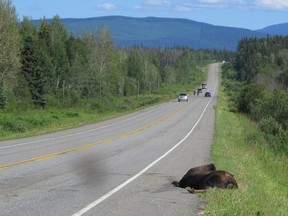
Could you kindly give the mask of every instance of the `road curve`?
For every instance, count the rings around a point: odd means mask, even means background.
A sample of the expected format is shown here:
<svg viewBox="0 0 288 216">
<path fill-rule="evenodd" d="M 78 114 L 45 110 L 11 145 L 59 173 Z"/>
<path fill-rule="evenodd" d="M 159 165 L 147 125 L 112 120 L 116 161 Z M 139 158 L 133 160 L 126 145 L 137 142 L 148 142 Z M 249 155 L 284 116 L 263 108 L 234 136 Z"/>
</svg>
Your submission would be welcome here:
<svg viewBox="0 0 288 216">
<path fill-rule="evenodd" d="M 103 122 L 41 136 L 0 142 L 0 202 L 1 216 L 29 216 L 52 216 L 109 215 L 125 216 L 130 215 L 153 215 L 157 216 L 194 215 L 199 213 L 202 203 L 197 195 L 192 195 L 180 188 L 173 187 L 170 183 L 174 180 L 179 180 L 189 168 L 210 162 L 210 147 L 213 140 L 215 117 L 214 106 L 217 100 L 218 78 L 219 64 L 210 64 L 207 83 L 208 89 L 212 94 L 212 98 L 205 98 L 204 93 L 198 96 L 190 94 L 188 102 L 180 102 L 176 100 Z"/>
</svg>

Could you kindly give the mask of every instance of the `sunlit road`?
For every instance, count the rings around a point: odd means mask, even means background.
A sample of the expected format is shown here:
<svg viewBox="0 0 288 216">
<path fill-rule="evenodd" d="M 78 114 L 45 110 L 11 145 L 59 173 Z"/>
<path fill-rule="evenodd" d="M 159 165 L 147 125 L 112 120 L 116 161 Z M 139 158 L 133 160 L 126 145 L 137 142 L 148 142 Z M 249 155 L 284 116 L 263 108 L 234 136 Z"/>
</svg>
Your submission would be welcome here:
<svg viewBox="0 0 288 216">
<path fill-rule="evenodd" d="M 205 97 L 203 93 L 197 97 L 190 93 L 189 102 L 177 102 L 176 97 L 173 101 L 104 122 L 73 129 L 36 137 L 0 142 L 0 216 L 38 216 L 107 215 L 128 216 L 155 215 L 159 216 L 194 215 L 200 212 L 202 204 L 197 195 L 190 194 L 183 189 L 174 187 L 170 184 L 174 180 L 179 180 L 189 168 L 210 162 L 210 148 L 213 138 L 215 117 L 214 108 L 217 98 L 218 76 L 218 64 L 213 64 L 209 66 L 208 89 L 204 90 L 213 93 L 211 98 Z"/>
</svg>

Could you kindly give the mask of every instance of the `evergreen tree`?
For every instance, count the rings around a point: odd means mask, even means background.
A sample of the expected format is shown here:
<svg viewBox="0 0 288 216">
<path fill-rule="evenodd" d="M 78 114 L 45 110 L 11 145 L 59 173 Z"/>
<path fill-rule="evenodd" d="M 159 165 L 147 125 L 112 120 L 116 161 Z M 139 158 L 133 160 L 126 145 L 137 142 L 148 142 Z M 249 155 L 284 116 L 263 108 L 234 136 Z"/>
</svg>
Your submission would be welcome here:
<svg viewBox="0 0 288 216">
<path fill-rule="evenodd" d="M 52 63 L 53 58 L 52 47 L 52 43 L 51 28 L 47 21 L 44 19 L 42 19 L 40 25 L 37 35 L 38 41 L 37 45 L 38 47 L 40 62 L 41 70 L 43 74 L 43 77 L 45 84 L 44 92 L 48 94 L 56 94 L 55 84 L 56 80 L 55 69 L 54 65 Z"/>
<path fill-rule="evenodd" d="M 34 105 L 39 106 L 43 106 L 47 103 L 46 102 L 43 97 L 44 91 L 44 76 L 41 70 L 41 59 L 37 50 L 37 44 L 34 39 L 30 36 L 27 36 L 24 41 L 24 44 L 22 52 L 22 71 L 23 75 L 26 80 L 27 81 Z"/>
<path fill-rule="evenodd" d="M 144 90 L 144 62 L 141 54 L 139 50 L 134 49 L 129 52 L 129 53 L 127 61 L 127 74 L 129 78 L 129 82 L 133 82 L 128 85 L 131 85 L 136 86 L 138 95 L 143 88 Z"/>
</svg>

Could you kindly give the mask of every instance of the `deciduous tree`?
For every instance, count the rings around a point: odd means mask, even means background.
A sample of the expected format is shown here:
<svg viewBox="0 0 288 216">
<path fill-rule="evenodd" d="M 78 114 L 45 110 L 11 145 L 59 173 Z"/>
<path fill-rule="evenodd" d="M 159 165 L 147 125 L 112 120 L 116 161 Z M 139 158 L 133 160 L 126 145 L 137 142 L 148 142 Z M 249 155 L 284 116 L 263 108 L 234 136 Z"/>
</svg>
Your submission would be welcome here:
<svg viewBox="0 0 288 216">
<path fill-rule="evenodd" d="M 18 21 L 15 8 L 12 5 L 10 0 L 0 0 L 0 61 L 0 107 L 3 108 L 5 104 L 10 105 L 8 104 L 16 101 L 14 93 L 13 95 L 13 90 L 17 84 L 17 74 L 19 70 L 20 64 L 19 53 L 20 55 L 20 41 Z"/>
</svg>

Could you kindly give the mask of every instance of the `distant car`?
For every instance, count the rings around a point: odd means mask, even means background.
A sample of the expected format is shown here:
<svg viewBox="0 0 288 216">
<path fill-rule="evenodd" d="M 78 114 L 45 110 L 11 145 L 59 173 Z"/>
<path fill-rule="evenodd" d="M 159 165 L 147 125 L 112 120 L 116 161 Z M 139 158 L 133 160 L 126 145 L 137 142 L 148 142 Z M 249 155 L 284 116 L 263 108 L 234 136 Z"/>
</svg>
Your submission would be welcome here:
<svg viewBox="0 0 288 216">
<path fill-rule="evenodd" d="M 210 92 L 206 92 L 205 95 L 205 97 L 211 97 L 211 93 Z"/>
<path fill-rule="evenodd" d="M 207 84 L 206 83 L 202 83 L 202 89 L 207 89 Z"/>
<path fill-rule="evenodd" d="M 199 88 L 197 91 L 197 95 L 201 93 L 202 93 L 202 88 Z"/>
<path fill-rule="evenodd" d="M 187 103 L 188 99 L 188 94 L 184 93 L 180 93 L 178 97 L 178 102 L 182 101 L 186 101 Z"/>
</svg>

